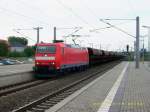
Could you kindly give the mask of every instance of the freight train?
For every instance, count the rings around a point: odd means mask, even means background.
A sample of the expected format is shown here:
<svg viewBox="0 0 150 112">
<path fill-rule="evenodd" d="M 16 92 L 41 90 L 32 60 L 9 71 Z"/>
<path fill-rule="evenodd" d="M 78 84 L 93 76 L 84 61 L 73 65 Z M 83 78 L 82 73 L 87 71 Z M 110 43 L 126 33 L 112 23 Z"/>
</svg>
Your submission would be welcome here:
<svg viewBox="0 0 150 112">
<path fill-rule="evenodd" d="M 34 70 L 36 73 L 47 72 L 51 73 L 68 71 L 71 70 L 76 70 L 85 69 L 90 66 L 109 61 L 120 59 L 122 56 L 122 55 L 116 52 L 109 52 L 107 51 L 90 48 L 86 48 L 80 47 L 76 45 L 72 45 L 66 44 L 62 42 L 57 42 L 59 43 L 40 43 L 35 46 L 37 46 L 36 50 L 35 59 L 35 63 Z"/>
</svg>

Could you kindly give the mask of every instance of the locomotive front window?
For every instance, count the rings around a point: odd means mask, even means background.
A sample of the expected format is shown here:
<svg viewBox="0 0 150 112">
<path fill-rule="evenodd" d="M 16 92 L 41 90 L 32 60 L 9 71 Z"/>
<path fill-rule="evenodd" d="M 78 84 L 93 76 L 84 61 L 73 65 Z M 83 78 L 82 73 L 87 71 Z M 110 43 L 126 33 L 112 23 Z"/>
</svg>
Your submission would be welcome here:
<svg viewBox="0 0 150 112">
<path fill-rule="evenodd" d="M 55 53 L 56 51 L 56 46 L 38 46 L 37 48 L 37 52 L 40 53 Z"/>
</svg>

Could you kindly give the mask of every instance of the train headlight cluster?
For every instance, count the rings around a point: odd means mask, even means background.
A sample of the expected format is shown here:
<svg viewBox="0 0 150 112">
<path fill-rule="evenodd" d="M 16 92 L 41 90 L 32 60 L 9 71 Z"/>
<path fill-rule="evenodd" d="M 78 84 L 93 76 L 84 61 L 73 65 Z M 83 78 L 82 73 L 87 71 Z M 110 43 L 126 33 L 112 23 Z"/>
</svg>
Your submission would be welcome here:
<svg viewBox="0 0 150 112">
<path fill-rule="evenodd" d="M 36 62 L 37 65 L 39 65 L 39 62 Z"/>
<path fill-rule="evenodd" d="M 56 64 L 54 63 L 56 62 L 52 62 L 52 65 Z"/>
</svg>

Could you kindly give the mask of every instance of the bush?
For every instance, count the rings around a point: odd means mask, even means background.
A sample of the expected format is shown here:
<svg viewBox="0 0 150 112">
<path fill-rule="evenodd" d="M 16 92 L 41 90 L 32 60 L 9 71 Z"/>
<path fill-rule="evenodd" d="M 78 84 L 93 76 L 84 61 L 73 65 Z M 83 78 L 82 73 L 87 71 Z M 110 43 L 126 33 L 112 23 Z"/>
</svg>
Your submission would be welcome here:
<svg viewBox="0 0 150 112">
<path fill-rule="evenodd" d="M 13 51 L 15 52 L 10 52 L 8 53 L 8 57 L 25 57 L 25 53 L 23 52 L 19 52 Z"/>
<path fill-rule="evenodd" d="M 34 56 L 35 52 L 35 47 L 33 46 L 29 47 L 28 47 L 24 49 L 24 53 L 27 57 L 31 57 Z"/>
</svg>

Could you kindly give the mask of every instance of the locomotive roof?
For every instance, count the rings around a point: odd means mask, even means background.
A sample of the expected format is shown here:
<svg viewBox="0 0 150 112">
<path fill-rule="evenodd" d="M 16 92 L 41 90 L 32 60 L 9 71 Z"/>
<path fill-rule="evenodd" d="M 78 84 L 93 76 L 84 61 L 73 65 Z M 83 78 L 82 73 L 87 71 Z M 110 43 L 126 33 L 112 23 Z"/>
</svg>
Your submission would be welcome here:
<svg viewBox="0 0 150 112">
<path fill-rule="evenodd" d="M 35 44 L 39 46 L 44 46 L 55 45 L 59 45 L 64 46 L 66 44 L 62 43 L 37 43 L 39 44 Z"/>
<path fill-rule="evenodd" d="M 57 46 L 58 45 L 62 47 L 68 47 L 73 48 L 86 49 L 86 48 L 78 46 L 80 45 L 67 44 L 66 44 L 62 42 L 57 42 L 59 43 L 39 43 L 35 45 L 40 46 L 45 46 L 56 45 Z"/>
</svg>

